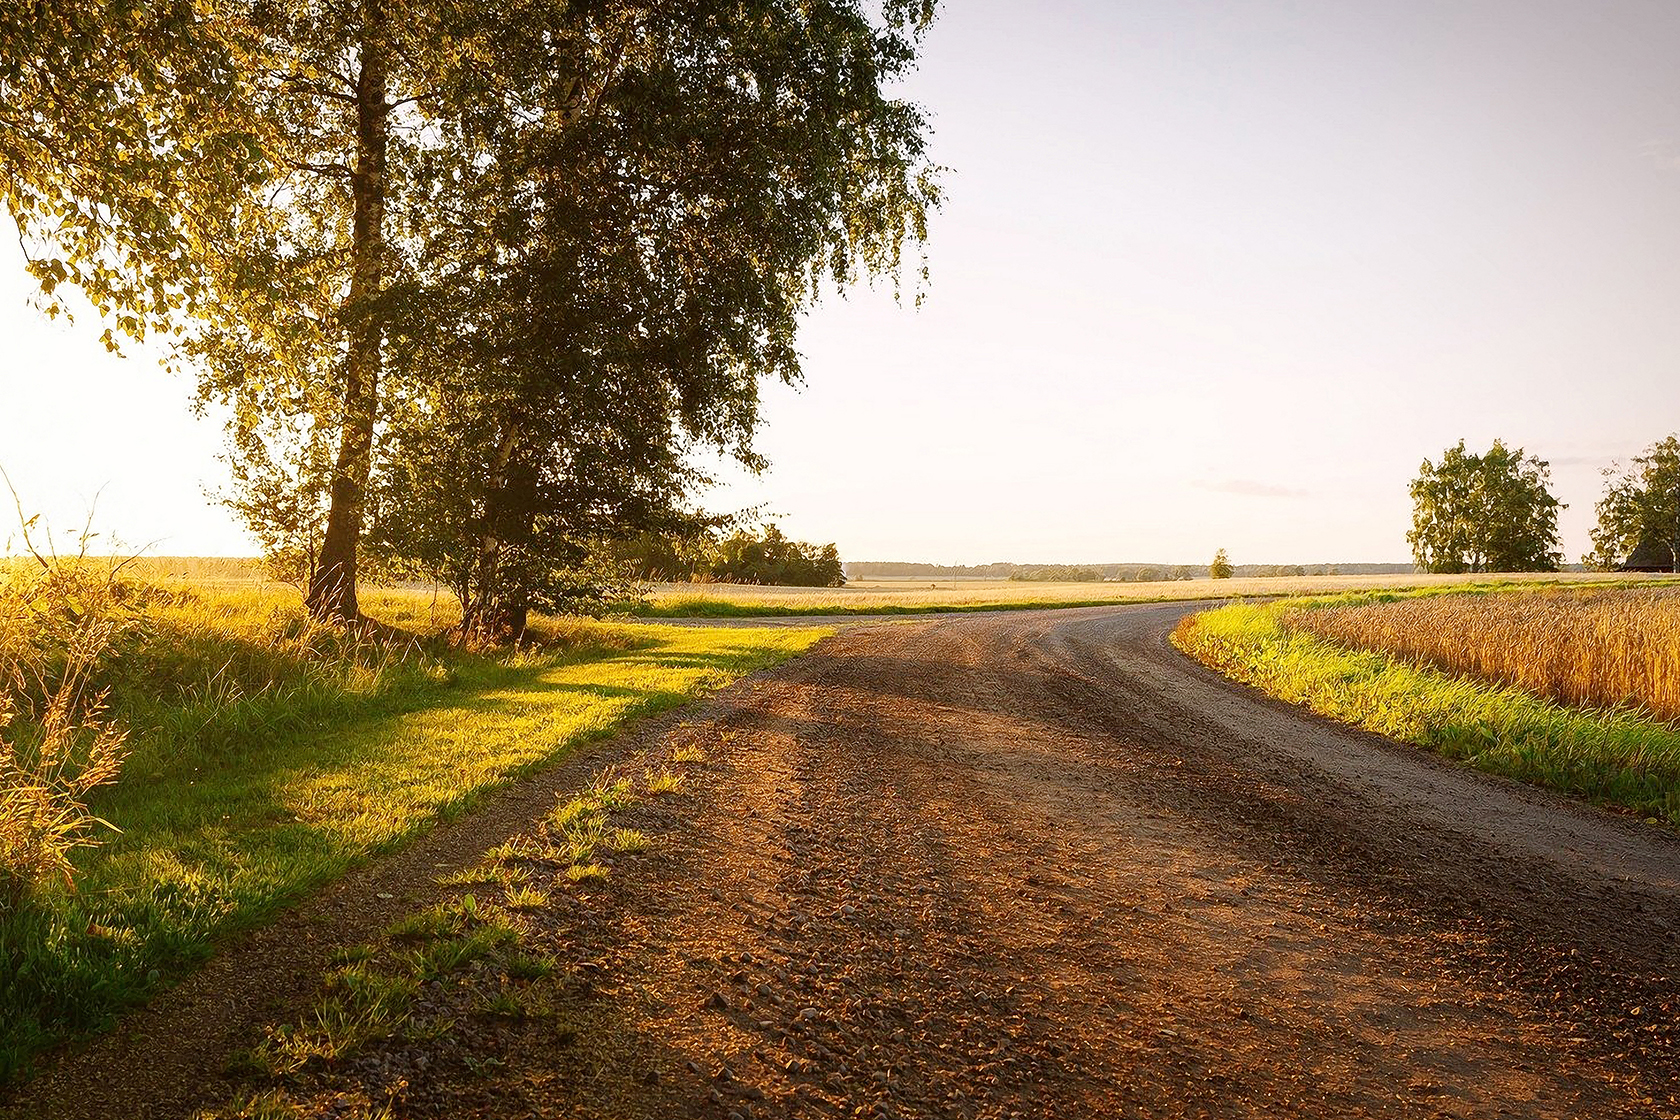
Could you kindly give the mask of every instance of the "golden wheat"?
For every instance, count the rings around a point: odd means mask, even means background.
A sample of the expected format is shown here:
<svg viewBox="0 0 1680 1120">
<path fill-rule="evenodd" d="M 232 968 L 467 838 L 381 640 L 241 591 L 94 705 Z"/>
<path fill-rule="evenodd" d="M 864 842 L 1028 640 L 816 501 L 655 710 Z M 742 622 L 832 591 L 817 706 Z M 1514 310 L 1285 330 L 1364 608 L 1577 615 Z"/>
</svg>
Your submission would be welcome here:
<svg viewBox="0 0 1680 1120">
<path fill-rule="evenodd" d="M 1579 589 L 1575 588 L 1468 595 L 1448 594 L 1290 612 L 1286 624 L 1343 645 L 1375 650 L 1447 671 L 1514 685 L 1567 704 L 1590 707 L 1635 706 L 1665 720 L 1680 720 L 1680 588 Z"/>
</svg>

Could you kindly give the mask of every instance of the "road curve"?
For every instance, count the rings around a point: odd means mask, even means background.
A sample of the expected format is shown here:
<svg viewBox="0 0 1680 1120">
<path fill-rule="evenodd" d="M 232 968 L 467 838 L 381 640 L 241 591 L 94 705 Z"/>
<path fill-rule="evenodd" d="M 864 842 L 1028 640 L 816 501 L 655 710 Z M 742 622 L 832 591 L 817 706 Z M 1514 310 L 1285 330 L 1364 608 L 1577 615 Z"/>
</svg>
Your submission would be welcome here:
<svg viewBox="0 0 1680 1120">
<path fill-rule="evenodd" d="M 687 747 L 705 755 L 685 795 L 642 810 L 654 845 L 615 867 L 606 887 L 582 892 L 554 882 L 550 909 L 531 920 L 562 967 L 548 1014 L 410 1040 L 288 1088 L 332 1116 L 332 1100 L 391 1100 L 395 1116 L 804 1117 L 1680 1117 L 1680 838 L 1315 718 L 1219 678 L 1170 647 L 1171 626 L 1202 603 L 949 616 L 848 627 L 801 659 L 728 688 L 681 720 L 593 752 L 597 760 L 640 769 Z M 505 832 L 466 822 L 475 839 L 427 841 L 347 887 L 365 900 L 432 880 L 440 853 L 463 863 Z M 143 1107 L 107 1094 L 89 1115 L 177 1116 L 179 1102 L 227 1095 L 174 1077 Z M 220 1008 L 236 1005 L 246 947 L 218 964 Z M 96 1079 L 97 1061 L 49 1078 L 61 1101 Z M 271 969 L 263 993 L 290 1016 L 315 987 L 309 976 L 282 1000 Z M 511 797 L 510 829 L 553 803 L 549 792 Z M 128 1051 L 126 1067 L 186 1068 Z M 285 921 L 258 946 L 290 943 Z"/>
<path fill-rule="evenodd" d="M 921 1073 L 874 1102 L 913 1116 L 1680 1116 L 1680 843 L 1674 835 L 1461 767 L 1267 699 L 1200 667 L 1169 645 L 1171 627 L 1197 604 L 955 616 L 850 630 L 734 698 L 729 805 L 765 825 L 721 866 L 752 866 L 752 851 L 774 850 L 777 890 L 735 900 L 747 912 L 849 919 L 799 935 L 822 945 L 796 954 L 818 986 L 900 1005 L 881 1022 L 859 1010 L 810 1061 L 855 1071 L 886 1064 Z M 823 1103 L 842 1115 L 863 1101 L 841 1093 Z M 882 1022 L 918 1024 L 896 1044 Z M 774 935 L 755 958 L 787 956 Z M 804 1097 L 772 1094 L 792 1114 Z M 872 945 L 916 946 L 882 958 Z"/>
</svg>

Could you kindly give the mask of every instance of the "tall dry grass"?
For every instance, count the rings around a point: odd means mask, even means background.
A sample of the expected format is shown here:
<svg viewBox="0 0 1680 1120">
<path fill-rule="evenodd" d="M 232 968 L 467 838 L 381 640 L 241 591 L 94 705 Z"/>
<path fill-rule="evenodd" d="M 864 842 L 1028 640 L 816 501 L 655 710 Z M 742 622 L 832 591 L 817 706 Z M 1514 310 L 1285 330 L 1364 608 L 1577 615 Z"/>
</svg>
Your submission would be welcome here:
<svg viewBox="0 0 1680 1120">
<path fill-rule="evenodd" d="M 1446 594 L 1288 612 L 1284 625 L 1343 645 L 1377 651 L 1442 670 L 1516 686 L 1568 705 L 1595 708 L 1636 707 L 1663 721 L 1680 720 L 1680 588 L 1579 589 L 1574 588 L 1469 595 Z"/>
<path fill-rule="evenodd" d="M 69 885 L 73 878 L 72 854 L 95 843 L 103 822 L 87 805 L 91 791 L 116 779 L 126 755 L 126 730 L 106 717 L 106 691 L 97 678 L 103 659 L 125 625 L 122 586 L 112 565 L 39 557 L 38 562 L 11 565 L 0 576 L 0 916 L 17 911 L 38 886 L 53 879 Z"/>
</svg>

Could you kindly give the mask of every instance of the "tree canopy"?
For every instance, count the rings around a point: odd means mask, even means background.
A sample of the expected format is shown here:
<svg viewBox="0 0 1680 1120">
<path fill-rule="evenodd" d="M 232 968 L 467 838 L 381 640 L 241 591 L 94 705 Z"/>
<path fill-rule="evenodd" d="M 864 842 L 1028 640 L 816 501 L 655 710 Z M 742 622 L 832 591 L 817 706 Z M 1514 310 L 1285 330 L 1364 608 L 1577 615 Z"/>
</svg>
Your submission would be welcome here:
<svg viewBox="0 0 1680 1120">
<path fill-rule="evenodd" d="M 1606 491 L 1596 506 L 1597 523 L 1591 534 L 1594 550 L 1582 559 L 1590 566 L 1612 571 L 1623 564 L 1680 571 L 1680 439 L 1673 434 L 1650 446 L 1624 471 L 1615 465 L 1605 470 Z"/>
<path fill-rule="evenodd" d="M 1409 490 L 1414 503 L 1413 527 L 1408 535 L 1416 564 L 1430 572 L 1555 571 L 1562 559 L 1557 528 L 1557 511 L 1563 507 L 1551 493 L 1548 463 L 1495 440 L 1487 453 L 1469 452 L 1463 440 L 1444 451 L 1438 465 L 1425 458 Z"/>
<path fill-rule="evenodd" d="M 241 83 L 231 50 L 205 28 L 195 5 L 184 0 L 145 4 L 115 4 L 99 0 L 12 0 L 0 7 L 0 192 L 48 314 L 64 313 L 63 290 L 79 287 L 106 321 L 105 344 L 115 350 L 122 335 L 140 339 L 153 330 L 181 330 L 184 307 L 204 292 L 193 250 L 212 223 L 225 219 L 227 199 L 240 195 L 253 166 L 254 137 L 238 115 L 226 111 Z M 198 207 L 179 205 L 185 195 L 202 200 Z"/>
<path fill-rule="evenodd" d="M 1210 579 L 1224 579 L 1231 578 L 1234 574 L 1234 568 L 1229 559 L 1225 549 L 1219 548 L 1209 567 Z"/>
<path fill-rule="evenodd" d="M 355 620 L 361 547 L 466 584 L 492 626 L 516 625 L 528 608 L 560 603 L 593 539 L 660 525 L 701 480 L 687 465 L 689 450 L 708 445 L 754 468 L 760 380 L 798 381 L 797 318 L 825 284 L 901 274 L 904 247 L 921 243 L 938 193 L 923 110 L 888 91 L 912 67 L 933 0 L 748 0 L 730 5 L 559 0 L 354 0 L 326 6 L 219 0 L 128 9 L 72 0 L 42 25 L 45 46 L 31 54 L 26 19 L 8 23 L 0 127 L 7 203 L 34 240 L 57 254 L 35 268 L 45 287 L 78 282 L 132 335 L 154 322 L 185 330 L 176 354 L 199 372 L 201 400 L 231 406 L 232 503 L 272 552 L 291 556 L 317 616 Z"/>
</svg>

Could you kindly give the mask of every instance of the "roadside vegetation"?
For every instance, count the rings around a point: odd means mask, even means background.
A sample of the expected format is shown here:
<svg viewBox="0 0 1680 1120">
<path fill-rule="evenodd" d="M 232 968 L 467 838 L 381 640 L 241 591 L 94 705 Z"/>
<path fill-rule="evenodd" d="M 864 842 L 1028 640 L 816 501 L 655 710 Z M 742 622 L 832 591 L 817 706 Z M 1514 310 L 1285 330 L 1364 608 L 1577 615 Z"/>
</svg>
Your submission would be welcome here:
<svg viewBox="0 0 1680 1120">
<path fill-rule="evenodd" d="M 537 949 L 552 899 L 602 885 L 612 860 L 647 849 L 652 840 L 642 831 L 622 825 L 623 815 L 645 799 L 667 797 L 683 788 L 680 772 L 646 770 L 639 781 L 604 771 L 575 796 L 561 801 L 534 829 L 486 852 L 480 864 L 437 879 L 449 896 L 397 920 L 372 942 L 338 949 L 307 1012 L 296 1019 L 268 1024 L 256 1045 L 230 1065 L 247 1089 L 222 1108 L 200 1111 L 194 1120 L 292 1120 L 317 1115 L 322 1097 L 365 1118 L 390 1115 L 408 1086 L 401 1080 L 370 1092 L 364 1082 L 346 1092 L 344 1080 L 359 1081 L 348 1064 L 382 1045 L 427 1042 L 449 1034 L 460 1038 L 462 1021 L 549 1019 L 565 1014 L 560 1002 L 571 979 L 557 961 Z M 466 1075 L 479 1075 L 504 1060 L 494 1055 L 475 1056 L 468 1045 L 454 1056 Z"/>
<path fill-rule="evenodd" d="M 458 617 L 430 594 L 368 590 L 361 601 L 381 626 L 352 631 L 310 621 L 296 593 L 270 587 L 234 588 L 132 583 L 101 562 L 80 560 L 0 576 L 0 667 L 4 674 L 0 761 L 7 769 L 0 821 L 9 877 L 0 900 L 0 1082 L 16 1076 L 43 1045 L 104 1023 L 207 955 L 218 938 L 261 921 L 291 899 L 471 805 L 481 795 L 638 716 L 656 712 L 808 647 L 823 631 L 682 629 L 538 618 L 519 647 L 463 648 L 440 632 Z"/>
<path fill-rule="evenodd" d="M 1375 650 L 1451 673 L 1512 685 L 1577 708 L 1631 708 L 1665 721 L 1680 719 L 1680 587 L 1606 589 L 1568 588 L 1521 594 L 1447 595 L 1418 596 L 1394 601 L 1331 606 L 1290 614 L 1289 625 L 1344 646 Z"/>
<path fill-rule="evenodd" d="M 1175 644 L 1210 667 L 1279 698 L 1392 738 L 1432 749 L 1468 764 L 1672 824 L 1680 824 L 1680 730 L 1674 705 L 1680 681 L 1680 587 L 1517 589 L 1507 584 L 1446 592 L 1431 590 L 1226 606 L 1185 619 L 1173 634 Z"/>
</svg>

